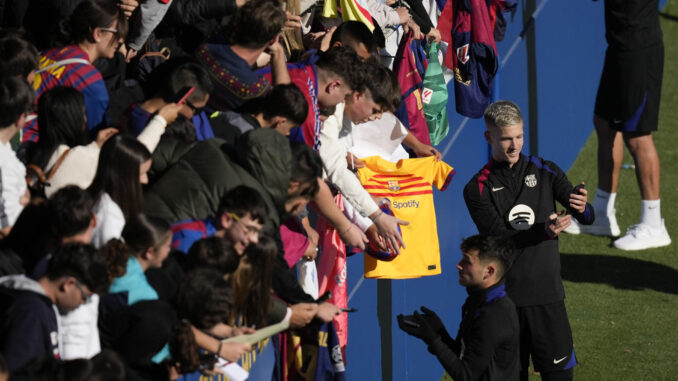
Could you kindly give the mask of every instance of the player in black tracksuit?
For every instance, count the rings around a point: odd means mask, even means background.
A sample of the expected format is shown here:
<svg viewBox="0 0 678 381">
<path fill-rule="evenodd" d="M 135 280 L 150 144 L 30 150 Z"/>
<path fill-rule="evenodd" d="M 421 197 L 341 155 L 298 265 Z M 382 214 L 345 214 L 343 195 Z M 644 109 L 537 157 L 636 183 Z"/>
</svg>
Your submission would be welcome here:
<svg viewBox="0 0 678 381">
<path fill-rule="evenodd" d="M 564 304 L 564 290 L 560 274 L 560 261 L 557 234 L 569 225 L 573 216 L 580 224 L 589 225 L 595 220 L 592 206 L 586 202 L 586 189 L 576 190 L 561 169 L 555 164 L 538 157 L 522 155 L 523 127 L 522 117 L 517 106 L 510 102 L 500 101 L 489 106 L 485 113 L 486 137 L 493 149 L 493 158 L 469 181 L 464 190 L 464 197 L 469 211 L 480 233 L 511 237 L 518 250 L 515 262 L 505 277 L 507 292 L 517 306 L 521 332 L 521 379 L 527 379 L 527 369 L 530 354 L 536 370 L 541 372 L 543 380 L 572 379 L 572 369 L 576 364 L 573 347 L 571 331 Z M 556 201 L 566 206 L 568 215 L 556 215 Z"/>
<path fill-rule="evenodd" d="M 421 307 L 423 314 L 417 312 L 408 316 L 398 315 L 398 321 L 400 328 L 412 335 L 420 338 L 428 344 L 428 350 L 437 357 L 443 367 L 454 380 L 512 381 L 518 379 L 520 366 L 518 353 L 519 339 L 519 323 L 515 305 L 506 294 L 504 282 L 502 278 L 512 259 L 514 253 L 504 239 L 497 237 L 476 235 L 465 239 L 462 243 L 462 258 L 457 267 L 459 271 L 459 283 L 465 286 L 469 295 L 462 308 L 462 318 L 456 340 L 452 339 L 436 314 L 425 307 Z"/>
</svg>

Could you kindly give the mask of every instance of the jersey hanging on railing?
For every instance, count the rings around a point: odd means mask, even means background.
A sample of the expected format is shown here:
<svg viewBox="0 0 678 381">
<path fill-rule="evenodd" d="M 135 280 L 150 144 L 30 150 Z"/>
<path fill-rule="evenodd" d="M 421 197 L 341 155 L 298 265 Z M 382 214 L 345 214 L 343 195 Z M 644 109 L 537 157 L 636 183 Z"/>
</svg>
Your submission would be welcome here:
<svg viewBox="0 0 678 381">
<path fill-rule="evenodd" d="M 500 0 L 448 0 L 441 14 L 438 25 L 443 41 L 447 42 L 450 47 L 447 52 L 444 63 L 454 72 L 454 82 L 456 110 L 462 115 L 472 118 L 480 118 L 490 102 L 492 83 L 498 68 L 498 62 L 495 41 L 503 40 L 505 28 L 504 11 L 513 8 L 516 4 Z"/>
<path fill-rule="evenodd" d="M 418 140 L 425 144 L 430 144 L 430 138 L 423 107 L 422 96 L 423 78 L 427 66 L 426 55 L 419 40 L 414 39 L 411 31 L 401 39 L 394 63 L 393 71 L 396 75 L 401 88 L 402 100 L 398 110 L 394 113 L 396 116 Z"/>
</svg>

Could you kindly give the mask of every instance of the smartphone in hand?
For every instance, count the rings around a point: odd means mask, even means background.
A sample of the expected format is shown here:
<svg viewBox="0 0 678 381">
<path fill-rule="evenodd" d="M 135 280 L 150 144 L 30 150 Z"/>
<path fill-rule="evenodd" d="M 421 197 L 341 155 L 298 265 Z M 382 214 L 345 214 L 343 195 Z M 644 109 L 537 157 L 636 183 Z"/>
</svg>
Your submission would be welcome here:
<svg viewBox="0 0 678 381">
<path fill-rule="evenodd" d="M 579 185 L 575 186 L 572 193 L 579 195 L 583 194 L 581 192 L 582 189 L 585 189 L 585 184 L 577 184 Z"/>
</svg>

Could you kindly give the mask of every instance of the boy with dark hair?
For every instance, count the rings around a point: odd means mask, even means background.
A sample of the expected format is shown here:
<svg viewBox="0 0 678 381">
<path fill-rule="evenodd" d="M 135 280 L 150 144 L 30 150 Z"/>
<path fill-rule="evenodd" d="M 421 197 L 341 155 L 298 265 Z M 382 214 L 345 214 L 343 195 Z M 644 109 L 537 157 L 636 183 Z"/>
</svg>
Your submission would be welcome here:
<svg viewBox="0 0 678 381">
<path fill-rule="evenodd" d="M 286 67 L 292 82 L 300 89 L 307 101 L 309 111 L 300 129 L 292 132 L 292 140 L 302 141 L 317 150 L 321 125 L 320 114 L 320 109 L 332 107 L 340 103 L 355 89 L 363 86 L 362 62 L 357 54 L 349 48 L 338 46 L 312 56 L 305 62 L 290 64 Z M 259 72 L 268 78 L 272 77 L 269 69 L 265 69 Z"/>
<path fill-rule="evenodd" d="M 308 105 L 303 94 L 296 85 L 292 84 L 276 85 L 266 96 L 248 101 L 240 107 L 240 112 L 230 111 L 221 114 L 215 118 L 225 121 L 225 136 L 220 136 L 230 142 L 235 142 L 239 136 L 248 131 L 257 128 L 272 128 L 284 135 L 289 136 L 291 129 L 303 123 L 308 113 Z"/>
<path fill-rule="evenodd" d="M 241 256 L 246 248 L 250 243 L 257 243 L 259 234 L 268 217 L 268 209 L 264 200 L 256 189 L 242 185 L 234 188 L 225 194 L 219 204 L 215 217 L 202 220 L 185 220 L 175 223 L 172 227 L 172 247 L 187 254 L 194 243 L 201 239 L 212 236 L 217 236 L 224 239 L 232 244 L 234 249 Z"/>
<path fill-rule="evenodd" d="M 236 110 L 245 101 L 263 96 L 270 90 L 271 84 L 283 84 L 291 82 L 287 71 L 284 49 L 278 42 L 286 19 L 285 13 L 277 2 L 272 0 L 251 0 L 239 8 L 229 28 L 230 36 L 217 36 L 199 47 L 196 57 L 209 72 L 215 87 L 212 97 L 209 102 L 209 109 L 220 111 Z M 252 69 L 258 58 L 265 50 L 271 54 L 271 68 L 273 75 L 273 81 L 261 76 Z"/>
<path fill-rule="evenodd" d="M 60 358 L 60 339 L 58 315 L 70 311 L 87 302 L 93 293 L 105 293 L 109 285 L 106 265 L 103 259 L 91 245 L 69 244 L 61 247 L 50 261 L 46 274 L 35 281 L 23 275 L 16 275 L 0 278 L 0 324 L 3 328 L 0 332 L 0 350 L 7 360 L 10 371 L 14 371 L 27 361 L 36 357 L 53 356 L 56 360 Z"/>
<path fill-rule="evenodd" d="M 12 76 L 1 80 L 0 85 L 0 237 L 6 236 L 23 208 L 29 202 L 29 196 L 25 179 L 26 175 L 26 168 L 17 157 L 11 146 L 11 141 L 19 132 L 26 122 L 26 118 L 32 107 L 35 94 L 23 78 Z"/>
<path fill-rule="evenodd" d="M 127 124 L 128 130 L 135 135 L 139 135 L 144 129 L 153 115 L 167 105 L 177 101 L 192 87 L 192 92 L 184 101 L 179 110 L 179 118 L 168 126 L 168 132 L 176 130 L 189 130 L 183 132 L 193 140 L 205 140 L 215 136 L 207 114 L 203 110 L 209 99 L 213 86 L 208 72 L 199 64 L 192 62 L 187 62 L 177 66 L 172 70 L 168 80 L 156 95 L 140 104 L 135 105 L 131 108 Z"/>
<path fill-rule="evenodd" d="M 506 294 L 503 276 L 510 267 L 513 259 L 513 245 L 506 239 L 490 236 L 476 235 L 465 239 L 460 246 L 463 255 L 457 266 L 459 273 L 459 283 L 467 288 L 468 296 L 462 308 L 462 318 L 456 340 L 450 337 L 441 320 L 433 311 L 421 306 L 422 314 L 416 311 L 411 315 L 397 315 L 398 323 L 401 329 L 410 334 L 423 340 L 428 346 L 428 350 L 437 357 L 443 367 L 454 380 L 499 380 L 504 381 L 517 380 L 520 368 L 518 359 L 519 335 L 518 318 L 514 304 Z"/>
<path fill-rule="evenodd" d="M 345 21 L 334 30 L 330 42 L 330 47 L 339 46 L 345 46 L 350 48 L 356 52 L 362 59 L 374 58 L 378 58 L 378 44 L 373 34 L 365 24 L 359 21 Z"/>
<path fill-rule="evenodd" d="M 96 224 L 96 217 L 93 210 L 94 206 L 94 201 L 87 191 L 75 185 L 70 185 L 60 189 L 51 196 L 47 204 L 51 229 L 54 241 L 58 245 L 72 243 L 90 244 L 92 240 L 92 234 Z M 44 275 L 48 266 L 49 261 L 52 257 L 52 253 L 41 253 L 41 257 L 34 266 L 30 265 L 26 268 L 27 273 L 31 278 L 36 279 Z"/>
<path fill-rule="evenodd" d="M 74 242 L 78 242 L 86 244 L 91 243 L 91 238 L 92 232 L 96 224 L 96 219 L 93 212 L 94 202 L 87 191 L 75 185 L 70 185 L 60 189 L 51 196 L 48 203 L 55 230 L 57 240 L 63 244 Z"/>
<path fill-rule="evenodd" d="M 231 31 L 230 40 L 233 45 L 253 49 L 258 49 L 266 46 L 280 34 L 285 22 L 284 12 L 277 2 L 272 0 L 255 0 L 249 2 L 238 9 L 231 26 Z"/>
<path fill-rule="evenodd" d="M 212 236 L 197 241 L 192 245 L 187 254 L 185 268 L 187 272 L 199 268 L 213 268 L 225 274 L 231 274 L 236 270 L 239 264 L 240 258 L 238 254 L 233 248 L 231 243 L 217 236 Z"/>
<path fill-rule="evenodd" d="M 0 76 L 7 77 L 17 76 L 26 80 L 28 84 L 32 84 L 36 69 L 38 68 L 39 54 L 37 50 L 32 44 L 17 36 L 8 36 L 0 39 Z"/>
</svg>

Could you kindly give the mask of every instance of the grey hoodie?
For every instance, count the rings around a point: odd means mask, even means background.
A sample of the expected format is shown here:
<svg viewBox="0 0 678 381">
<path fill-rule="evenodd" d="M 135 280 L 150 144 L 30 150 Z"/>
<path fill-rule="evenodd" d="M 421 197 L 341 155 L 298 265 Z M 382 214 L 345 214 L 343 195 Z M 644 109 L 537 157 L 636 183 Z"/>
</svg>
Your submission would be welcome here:
<svg viewBox="0 0 678 381">
<path fill-rule="evenodd" d="M 27 361 L 37 357 L 51 356 L 59 360 L 61 351 L 60 328 L 59 312 L 56 305 L 49 299 L 41 285 L 37 282 L 23 275 L 11 275 L 0 278 L 0 349 L 7 362 L 11 373 Z"/>
</svg>

